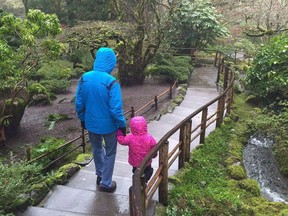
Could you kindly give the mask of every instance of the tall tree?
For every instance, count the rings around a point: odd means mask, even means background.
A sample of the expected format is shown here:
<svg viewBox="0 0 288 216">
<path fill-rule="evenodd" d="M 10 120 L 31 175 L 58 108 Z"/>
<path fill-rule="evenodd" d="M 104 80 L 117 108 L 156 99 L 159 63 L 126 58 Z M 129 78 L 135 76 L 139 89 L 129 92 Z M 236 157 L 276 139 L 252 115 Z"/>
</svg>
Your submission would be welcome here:
<svg viewBox="0 0 288 216">
<path fill-rule="evenodd" d="M 227 36 L 229 31 L 221 24 L 220 20 L 220 16 L 217 12 L 214 7 L 209 1 L 197 0 L 182 0 L 179 8 L 173 17 L 173 24 L 168 30 L 169 34 L 169 38 L 173 46 L 180 47 L 192 47 L 197 49 L 201 49 L 206 47 L 207 45 L 211 45 L 217 38 Z"/>
<path fill-rule="evenodd" d="M 164 30 L 169 22 L 178 1 L 167 1 L 145 0 L 135 1 L 113 0 L 111 2 L 117 18 L 130 23 L 131 29 L 130 34 L 125 37 L 117 37 L 118 43 L 116 48 L 119 53 L 119 76 L 120 80 L 123 85 L 139 84 L 143 84 L 145 77 L 145 69 L 157 52 L 164 37 Z"/>
<path fill-rule="evenodd" d="M 48 15 L 38 10 L 29 10 L 26 19 L 20 19 L 9 13 L 0 13 L 0 97 L 0 128 L 4 122 L 2 121 L 5 116 L 12 116 L 10 123 L 13 126 L 18 127 L 26 106 L 29 101 L 29 95 L 27 96 L 27 78 L 31 72 L 37 69 L 42 62 L 48 59 L 56 58 L 61 51 L 61 47 L 57 42 L 53 40 L 53 37 L 61 32 L 61 27 L 58 19 L 56 15 Z"/>
</svg>

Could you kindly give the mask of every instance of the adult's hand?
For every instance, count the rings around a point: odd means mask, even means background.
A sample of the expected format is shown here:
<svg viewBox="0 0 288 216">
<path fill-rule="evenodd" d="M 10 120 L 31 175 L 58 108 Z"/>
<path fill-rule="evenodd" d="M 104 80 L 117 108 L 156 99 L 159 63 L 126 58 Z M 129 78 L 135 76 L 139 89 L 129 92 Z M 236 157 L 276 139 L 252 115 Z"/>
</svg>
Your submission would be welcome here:
<svg viewBox="0 0 288 216">
<path fill-rule="evenodd" d="M 119 128 L 119 129 L 123 134 L 123 136 L 126 136 L 126 127 L 121 127 L 123 128 Z"/>
</svg>

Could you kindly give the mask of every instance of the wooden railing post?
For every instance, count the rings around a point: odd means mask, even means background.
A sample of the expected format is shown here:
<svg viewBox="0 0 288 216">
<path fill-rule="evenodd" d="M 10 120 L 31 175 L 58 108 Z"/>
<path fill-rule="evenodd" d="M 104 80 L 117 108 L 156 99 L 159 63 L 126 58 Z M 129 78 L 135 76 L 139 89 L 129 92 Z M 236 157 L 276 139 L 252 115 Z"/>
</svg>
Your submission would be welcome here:
<svg viewBox="0 0 288 216">
<path fill-rule="evenodd" d="M 140 182 L 141 180 L 141 206 L 143 207 L 142 210 L 142 215 L 145 216 L 146 216 L 146 184 L 145 177 L 144 173 L 141 177 Z"/>
<path fill-rule="evenodd" d="M 226 89 L 227 87 L 228 81 L 229 69 L 225 64 L 224 69 L 224 76 L 223 85 L 223 89 Z"/>
<path fill-rule="evenodd" d="M 180 128 L 179 140 L 182 144 L 179 147 L 179 151 L 181 151 L 180 156 L 179 154 L 178 169 L 181 169 L 184 165 L 186 161 L 187 163 L 190 159 L 191 133 L 192 124 L 192 120 L 188 121 Z"/>
<path fill-rule="evenodd" d="M 156 95 L 154 99 L 155 104 L 155 108 L 157 111 L 158 107 L 158 99 Z"/>
<path fill-rule="evenodd" d="M 218 57 L 218 53 L 220 52 L 216 51 L 214 63 L 214 67 L 217 66 Z"/>
<path fill-rule="evenodd" d="M 82 144 L 83 153 L 87 152 L 86 151 L 85 146 L 86 148 L 85 137 L 85 132 L 83 127 L 82 129 L 82 142 L 81 146 Z"/>
<path fill-rule="evenodd" d="M 143 174 L 140 178 L 139 168 L 137 168 L 134 173 L 132 177 L 132 185 L 129 190 L 129 196 L 130 204 L 129 202 L 130 215 L 133 216 L 146 216 L 146 186 L 145 177 Z"/>
<path fill-rule="evenodd" d="M 218 110 L 217 115 L 216 127 L 220 127 L 223 121 L 223 117 L 225 104 L 225 94 L 221 96 L 218 101 L 218 105 L 217 110 Z"/>
<path fill-rule="evenodd" d="M 1 136 L 0 134 L 1 140 L 1 145 L 6 145 L 6 142 L 5 129 L 3 125 L 1 128 Z"/>
<path fill-rule="evenodd" d="M 159 165 L 163 166 L 161 171 L 160 174 L 163 177 L 161 182 L 159 186 L 158 194 L 159 198 L 159 202 L 164 205 L 167 203 L 168 197 L 168 153 L 169 143 L 167 140 L 164 145 L 161 148 L 159 152 Z"/>
<path fill-rule="evenodd" d="M 206 108 L 202 110 L 201 126 L 200 142 L 201 143 L 203 144 L 205 141 L 206 130 L 207 118 L 208 109 L 206 106 Z"/>
<path fill-rule="evenodd" d="M 133 216 L 137 213 L 134 211 L 135 205 L 133 195 L 132 187 L 133 187 L 132 185 L 129 189 L 129 206 L 130 216 Z"/>
<path fill-rule="evenodd" d="M 31 149 L 29 145 L 28 145 L 26 149 L 26 158 L 28 162 L 31 160 Z"/>
<path fill-rule="evenodd" d="M 130 117 L 133 118 L 135 115 L 135 110 L 133 106 L 131 106 L 131 113 Z"/>
<path fill-rule="evenodd" d="M 169 98 L 172 99 L 172 95 L 173 91 L 172 86 L 170 86 L 169 94 Z"/>
</svg>

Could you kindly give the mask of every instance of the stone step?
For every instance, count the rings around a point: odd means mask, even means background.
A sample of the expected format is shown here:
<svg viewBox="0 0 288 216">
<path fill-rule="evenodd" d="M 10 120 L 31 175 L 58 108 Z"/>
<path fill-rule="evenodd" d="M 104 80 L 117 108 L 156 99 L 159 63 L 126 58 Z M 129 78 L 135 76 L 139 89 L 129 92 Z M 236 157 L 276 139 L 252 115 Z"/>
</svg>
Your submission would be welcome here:
<svg viewBox="0 0 288 216">
<path fill-rule="evenodd" d="M 31 206 L 27 208 L 27 210 L 23 213 L 17 213 L 16 216 L 94 216 L 90 214 L 85 214 L 73 212 L 67 211 L 62 211 L 53 209 L 49 209 L 41 207 L 37 207 Z"/>
<path fill-rule="evenodd" d="M 66 211 L 68 216 L 70 212 L 81 214 L 96 215 L 129 215 L 129 198 L 128 196 L 111 193 L 100 192 L 100 191 L 87 190 L 60 185 L 58 185 L 53 189 L 53 193 L 49 196 L 45 202 L 42 207 L 46 209 L 52 209 L 58 211 Z"/>
</svg>

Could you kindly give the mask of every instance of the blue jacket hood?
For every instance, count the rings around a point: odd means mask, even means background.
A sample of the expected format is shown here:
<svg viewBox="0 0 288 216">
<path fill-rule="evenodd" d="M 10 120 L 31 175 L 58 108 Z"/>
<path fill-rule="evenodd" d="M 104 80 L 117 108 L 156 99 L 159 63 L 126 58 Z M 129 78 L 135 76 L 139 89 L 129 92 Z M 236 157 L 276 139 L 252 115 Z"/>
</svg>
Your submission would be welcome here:
<svg viewBox="0 0 288 216">
<path fill-rule="evenodd" d="M 101 47 L 96 53 L 96 57 L 94 62 L 93 69 L 95 71 L 108 72 L 106 73 L 110 74 L 116 65 L 116 63 L 117 59 L 114 51 L 113 50 L 113 49 L 106 47 Z"/>
</svg>

